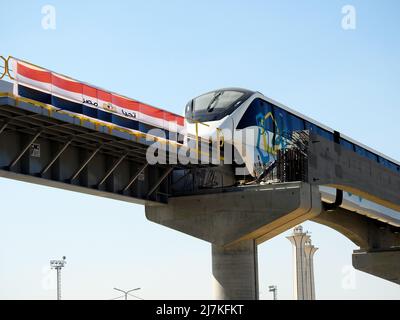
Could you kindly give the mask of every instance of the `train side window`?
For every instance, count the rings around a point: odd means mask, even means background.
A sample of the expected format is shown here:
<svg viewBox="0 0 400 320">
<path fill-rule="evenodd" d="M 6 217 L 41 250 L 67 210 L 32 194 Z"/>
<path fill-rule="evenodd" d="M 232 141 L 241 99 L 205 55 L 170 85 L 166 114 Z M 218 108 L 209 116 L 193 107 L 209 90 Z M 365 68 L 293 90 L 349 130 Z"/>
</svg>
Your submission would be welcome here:
<svg viewBox="0 0 400 320">
<path fill-rule="evenodd" d="M 309 122 L 310 121 L 305 121 L 305 129 L 317 134 L 331 141 L 333 141 L 333 133 L 321 128 L 318 126 L 314 124 Z"/>
<path fill-rule="evenodd" d="M 364 157 L 368 156 L 366 154 L 366 150 L 363 148 L 357 145 L 355 145 L 355 152 L 360 155 Z"/>
<path fill-rule="evenodd" d="M 286 111 L 278 107 L 274 106 L 273 105 L 273 110 L 277 127 L 277 132 L 284 135 L 290 133 L 291 131 L 290 124 L 288 120 L 288 115 Z"/>
<path fill-rule="evenodd" d="M 305 129 L 304 122 L 304 120 L 278 107 L 274 106 L 273 108 L 276 121 L 278 125 L 279 131 L 285 133 L 290 134 L 294 131 L 301 131 Z"/>
<path fill-rule="evenodd" d="M 255 118 L 257 113 L 261 112 L 261 108 L 260 99 L 254 99 L 250 104 L 247 109 L 244 113 L 237 126 L 237 129 L 244 129 L 248 127 L 255 126 L 257 125 L 256 120 Z"/>
<path fill-rule="evenodd" d="M 391 170 L 395 171 L 399 171 L 399 167 L 390 161 L 380 156 L 378 156 L 378 162 L 382 165 Z"/>
<path fill-rule="evenodd" d="M 352 152 L 356 151 L 354 149 L 354 145 L 350 142 L 342 138 L 340 140 L 340 145 L 349 150 L 354 151 Z"/>
<path fill-rule="evenodd" d="M 364 157 L 368 158 L 383 165 L 387 167 L 389 167 L 389 162 L 385 159 L 381 157 L 379 157 L 375 154 L 357 145 L 355 145 L 346 140 L 341 138 L 340 143 L 340 145 L 347 149 L 354 151 L 360 155 Z"/>
<path fill-rule="evenodd" d="M 264 118 L 263 123 L 263 127 L 270 132 L 274 132 L 275 130 L 274 125 L 275 127 L 274 121 L 273 110 L 273 106 L 269 103 L 265 101 L 261 100 L 261 102 Z"/>
<path fill-rule="evenodd" d="M 391 170 L 399 172 L 400 170 L 400 169 L 397 165 L 390 161 L 388 161 L 388 166 Z"/>
<path fill-rule="evenodd" d="M 377 155 L 365 149 L 364 148 L 357 145 L 355 145 L 355 147 L 356 153 L 367 158 L 376 162 L 378 162 L 378 160 Z"/>
<path fill-rule="evenodd" d="M 304 120 L 294 115 L 291 115 L 290 113 L 290 118 L 292 126 L 293 131 L 301 131 L 305 129 Z"/>
<path fill-rule="evenodd" d="M 367 158 L 376 162 L 378 162 L 378 158 L 377 155 L 367 150 L 366 149 L 366 154 Z"/>
<path fill-rule="evenodd" d="M 380 163 L 381 163 L 386 167 L 394 171 L 399 171 L 399 167 L 390 161 L 385 159 L 381 157 L 379 157 L 379 159 Z"/>
<path fill-rule="evenodd" d="M 322 136 L 331 141 L 333 141 L 333 133 L 330 132 L 326 130 L 319 127 L 317 127 L 318 129 L 318 133 Z"/>
<path fill-rule="evenodd" d="M 254 126 L 262 127 L 272 132 L 273 130 L 273 124 L 272 117 L 268 114 L 272 111 L 271 106 L 267 103 L 258 98 L 253 100 L 245 112 L 237 125 L 237 129 L 243 129 Z"/>
</svg>

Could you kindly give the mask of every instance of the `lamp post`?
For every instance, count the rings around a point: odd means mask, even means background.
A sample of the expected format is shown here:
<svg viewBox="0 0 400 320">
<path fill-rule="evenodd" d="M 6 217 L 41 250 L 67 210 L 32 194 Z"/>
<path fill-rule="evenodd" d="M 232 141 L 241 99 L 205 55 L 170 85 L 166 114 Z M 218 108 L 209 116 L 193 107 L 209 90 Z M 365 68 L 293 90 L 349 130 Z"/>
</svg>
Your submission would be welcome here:
<svg viewBox="0 0 400 320">
<path fill-rule="evenodd" d="M 269 286 L 269 292 L 273 292 L 273 300 L 277 300 L 277 286 L 275 285 L 271 285 L 273 286 Z"/>
<path fill-rule="evenodd" d="M 57 272 L 57 300 L 61 300 L 61 269 L 65 266 L 66 262 L 66 258 L 67 257 L 63 256 L 62 260 L 51 260 L 50 263 L 51 269 L 55 269 Z"/>
<path fill-rule="evenodd" d="M 137 288 L 126 291 L 116 288 L 113 289 L 121 292 L 124 293 L 125 299 L 125 300 L 129 300 L 127 299 L 130 292 L 136 291 L 141 289 L 142 288 Z"/>
</svg>

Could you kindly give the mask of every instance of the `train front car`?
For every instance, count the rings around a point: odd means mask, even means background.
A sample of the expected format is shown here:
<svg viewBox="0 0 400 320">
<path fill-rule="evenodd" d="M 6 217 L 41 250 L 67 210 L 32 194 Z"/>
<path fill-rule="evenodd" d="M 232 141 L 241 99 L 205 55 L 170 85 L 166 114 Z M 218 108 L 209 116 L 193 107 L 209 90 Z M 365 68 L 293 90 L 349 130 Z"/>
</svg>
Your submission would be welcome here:
<svg viewBox="0 0 400 320">
<path fill-rule="evenodd" d="M 253 91 L 237 88 L 226 88 L 209 92 L 190 100 L 185 109 L 185 124 L 187 135 L 186 143 L 193 147 L 198 143 L 202 149 L 201 156 L 212 150 L 209 146 L 215 142 L 220 146 L 221 157 L 218 158 L 217 162 L 233 168 L 242 165 L 244 161 L 241 142 L 237 140 L 236 127 L 237 122 L 236 118 L 246 110 L 254 95 Z M 213 154 L 212 158 L 215 163 L 215 155 Z"/>
<path fill-rule="evenodd" d="M 191 100 L 187 105 L 185 110 L 186 128 L 188 135 L 187 144 L 199 143 L 202 147 L 207 146 L 209 139 L 214 141 L 219 137 L 223 137 L 224 144 L 223 153 L 223 164 L 232 166 L 237 180 L 247 182 L 263 177 L 266 171 L 276 160 L 278 150 L 285 146 L 286 140 L 274 117 L 272 107 L 263 101 L 260 93 L 244 89 L 234 88 L 228 88 L 209 92 Z"/>
<path fill-rule="evenodd" d="M 222 130 L 223 129 L 230 130 L 232 134 L 225 137 L 226 141 L 230 141 L 232 138 L 233 124 L 231 115 L 236 110 L 243 107 L 245 102 L 255 93 L 244 89 L 232 88 L 228 88 L 209 92 L 190 100 L 186 107 L 185 111 L 186 127 L 188 134 L 195 135 L 204 136 L 215 134 L 218 129 Z"/>
</svg>

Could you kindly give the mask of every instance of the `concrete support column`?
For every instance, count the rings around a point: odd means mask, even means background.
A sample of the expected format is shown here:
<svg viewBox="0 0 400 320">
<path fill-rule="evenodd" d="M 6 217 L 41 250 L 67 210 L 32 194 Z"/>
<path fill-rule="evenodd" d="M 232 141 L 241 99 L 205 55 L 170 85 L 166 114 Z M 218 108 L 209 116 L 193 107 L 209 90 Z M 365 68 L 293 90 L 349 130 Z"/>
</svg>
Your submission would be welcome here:
<svg viewBox="0 0 400 320">
<path fill-rule="evenodd" d="M 318 249 L 311 243 L 311 238 L 310 240 L 306 242 L 304 249 L 305 249 L 305 253 L 307 269 L 308 292 L 308 299 L 311 300 L 315 300 L 315 282 L 314 275 L 313 258 L 315 253 Z"/>
<path fill-rule="evenodd" d="M 255 240 L 245 240 L 232 245 L 224 246 L 212 245 L 212 264 L 213 282 L 214 298 L 220 300 L 258 300 L 258 274 L 257 251 L 257 245 Z"/>
</svg>

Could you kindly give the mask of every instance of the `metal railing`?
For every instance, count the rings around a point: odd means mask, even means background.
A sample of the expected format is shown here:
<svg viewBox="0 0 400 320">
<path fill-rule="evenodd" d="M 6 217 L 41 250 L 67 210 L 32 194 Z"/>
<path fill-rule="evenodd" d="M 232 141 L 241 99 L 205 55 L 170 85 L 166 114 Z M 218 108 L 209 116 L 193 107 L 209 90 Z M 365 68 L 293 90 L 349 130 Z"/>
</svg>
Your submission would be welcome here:
<svg viewBox="0 0 400 320">
<path fill-rule="evenodd" d="M 14 80 L 14 77 L 9 73 L 12 71 L 13 71 L 10 67 L 9 63 L 12 58 L 12 56 L 8 56 L 6 59 L 5 57 L 0 55 L 0 59 L 3 64 L 4 65 L 0 65 L 0 69 L 4 70 L 2 71 L 0 71 L 0 80 L 1 80 L 7 76 L 9 79 Z"/>
<path fill-rule="evenodd" d="M 285 146 L 277 151 L 276 159 L 265 165 L 263 173 L 254 181 L 251 183 L 271 182 L 269 183 L 278 182 L 288 182 L 299 181 L 308 182 L 308 150 L 309 136 L 308 131 L 295 131 L 290 133 L 283 132 L 281 138 L 285 139 Z"/>
<path fill-rule="evenodd" d="M 236 164 L 225 166 L 225 169 L 219 167 L 194 167 L 176 171 L 176 175 L 171 178 L 171 190 L 173 195 L 183 195 L 222 191 L 233 187 L 244 186 L 254 186 L 262 184 L 267 184 L 289 182 L 308 182 L 308 154 L 309 136 L 308 131 L 297 131 L 289 133 L 282 132 L 279 139 L 282 139 L 282 146 L 274 152 L 273 159 L 264 165 L 261 173 L 257 177 L 253 177 L 249 174 L 245 176 L 235 176 L 233 170 L 230 174 L 229 166 L 234 170 Z M 243 168 L 244 164 L 237 164 Z"/>
</svg>

